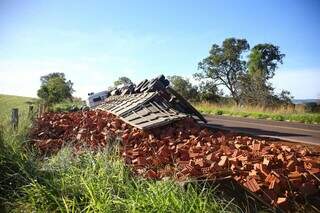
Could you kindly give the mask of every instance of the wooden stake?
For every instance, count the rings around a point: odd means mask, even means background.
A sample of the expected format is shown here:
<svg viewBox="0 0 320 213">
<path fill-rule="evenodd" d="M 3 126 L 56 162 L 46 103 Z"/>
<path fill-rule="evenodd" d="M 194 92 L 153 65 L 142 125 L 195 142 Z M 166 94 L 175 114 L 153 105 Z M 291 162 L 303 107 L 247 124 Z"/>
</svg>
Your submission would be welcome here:
<svg viewBox="0 0 320 213">
<path fill-rule="evenodd" d="M 32 118 L 34 113 L 33 114 L 33 109 L 34 109 L 33 105 L 29 105 L 28 117 L 31 118 Z"/>
<path fill-rule="evenodd" d="M 12 125 L 15 130 L 18 129 L 19 119 L 19 115 L 18 108 L 12 108 L 11 119 L 11 121 Z"/>
</svg>

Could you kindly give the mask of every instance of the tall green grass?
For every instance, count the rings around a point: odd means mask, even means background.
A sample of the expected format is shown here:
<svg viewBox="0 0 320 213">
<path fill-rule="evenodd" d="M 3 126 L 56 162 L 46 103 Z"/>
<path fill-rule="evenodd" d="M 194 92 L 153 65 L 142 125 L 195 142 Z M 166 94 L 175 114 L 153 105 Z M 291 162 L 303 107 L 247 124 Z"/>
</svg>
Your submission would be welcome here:
<svg viewBox="0 0 320 213">
<path fill-rule="evenodd" d="M 30 120 L 25 117 L 27 116 L 22 116 L 19 125 L 19 129 L 16 131 L 11 128 L 8 117 L 0 121 L 0 209 L 12 200 L 20 196 L 21 192 L 20 187 L 21 187 L 29 183 L 33 175 L 36 175 L 36 165 L 34 159 L 34 152 L 30 151 L 26 146 L 28 142 L 26 138 L 28 131 L 30 127 Z"/>
<path fill-rule="evenodd" d="M 124 164 L 122 160 L 114 153 L 110 154 L 107 150 L 95 154 L 88 152 L 77 156 L 73 156 L 70 148 L 65 148 L 56 155 L 44 161 L 41 166 L 42 175 L 22 188 L 24 195 L 17 199 L 13 207 L 19 209 L 30 211 L 48 212 L 48 211 L 71 212 L 79 212 L 83 211 L 90 212 L 223 212 L 236 210 L 235 206 L 216 198 L 214 189 L 210 187 L 204 187 L 200 188 L 190 185 L 185 188 L 172 181 L 147 181 L 132 175 L 131 171 Z"/>
<path fill-rule="evenodd" d="M 267 119 L 279 121 L 283 121 L 300 122 L 310 124 L 320 124 L 320 113 L 307 113 L 302 109 L 287 108 L 283 107 L 276 108 L 270 109 L 272 108 L 266 108 L 255 106 L 245 106 L 227 105 L 223 105 L 207 103 L 194 103 L 193 105 L 201 112 L 205 114 L 221 115 L 225 115 L 242 117 L 246 117 L 258 119 Z"/>
</svg>

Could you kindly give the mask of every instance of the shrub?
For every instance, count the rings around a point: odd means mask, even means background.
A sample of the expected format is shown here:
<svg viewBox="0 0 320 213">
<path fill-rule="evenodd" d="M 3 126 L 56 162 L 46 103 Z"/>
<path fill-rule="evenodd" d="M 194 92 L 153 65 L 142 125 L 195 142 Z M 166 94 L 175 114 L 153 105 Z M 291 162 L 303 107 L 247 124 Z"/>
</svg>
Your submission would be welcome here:
<svg viewBox="0 0 320 213">
<path fill-rule="evenodd" d="M 280 121 L 284 121 L 285 119 L 285 117 L 281 115 L 275 114 L 277 115 L 272 115 L 271 118 L 273 120 Z"/>
<path fill-rule="evenodd" d="M 65 102 L 58 103 L 51 106 L 49 110 L 55 112 L 61 112 L 76 111 L 80 109 L 85 104 L 81 101 L 63 101 Z"/>
<path fill-rule="evenodd" d="M 305 108 L 306 112 L 316 112 L 318 107 L 318 104 L 315 102 L 309 102 L 305 104 Z"/>
<path fill-rule="evenodd" d="M 218 115 L 223 115 L 223 110 L 217 110 L 215 114 Z"/>
</svg>

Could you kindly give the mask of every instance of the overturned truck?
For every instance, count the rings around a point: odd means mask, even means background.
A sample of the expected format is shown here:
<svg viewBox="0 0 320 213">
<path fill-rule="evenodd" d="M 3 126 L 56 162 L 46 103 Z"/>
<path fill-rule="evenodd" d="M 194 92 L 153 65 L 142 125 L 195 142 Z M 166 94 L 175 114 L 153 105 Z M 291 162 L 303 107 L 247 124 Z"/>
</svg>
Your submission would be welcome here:
<svg viewBox="0 0 320 213">
<path fill-rule="evenodd" d="M 169 86 L 169 82 L 162 74 L 160 76 L 149 81 L 147 79 L 139 83 L 137 86 L 133 85 L 125 86 L 122 88 L 110 91 L 110 96 L 101 104 L 94 108 L 110 112 L 125 122 L 140 129 L 145 130 L 155 128 L 169 124 L 187 117 L 192 117 L 196 120 L 206 123 L 206 119 L 186 100 L 182 96 Z"/>
</svg>

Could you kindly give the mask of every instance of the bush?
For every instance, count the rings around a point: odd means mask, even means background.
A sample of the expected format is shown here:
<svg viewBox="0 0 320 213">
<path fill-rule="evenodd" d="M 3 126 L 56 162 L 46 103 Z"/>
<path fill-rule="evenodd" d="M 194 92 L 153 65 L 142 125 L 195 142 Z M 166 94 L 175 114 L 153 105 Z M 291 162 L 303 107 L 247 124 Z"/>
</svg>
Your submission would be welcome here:
<svg viewBox="0 0 320 213">
<path fill-rule="evenodd" d="M 279 114 L 275 115 L 272 115 L 271 118 L 273 120 L 280 121 L 284 121 L 285 119 L 285 117 L 281 115 L 277 115 Z"/>
<path fill-rule="evenodd" d="M 80 109 L 84 104 L 83 102 L 78 100 L 79 101 L 66 101 L 52 105 L 49 109 L 49 111 L 58 112 L 63 112 L 76 111 Z"/>
<path fill-rule="evenodd" d="M 318 107 L 318 104 L 315 102 L 310 102 L 305 104 L 305 108 L 306 112 L 316 112 Z"/>
<path fill-rule="evenodd" d="M 260 119 L 265 119 L 269 117 L 267 114 L 261 113 L 257 113 L 253 114 L 253 117 Z"/>
<path fill-rule="evenodd" d="M 223 110 L 217 110 L 215 114 L 218 115 L 223 115 Z"/>
</svg>

